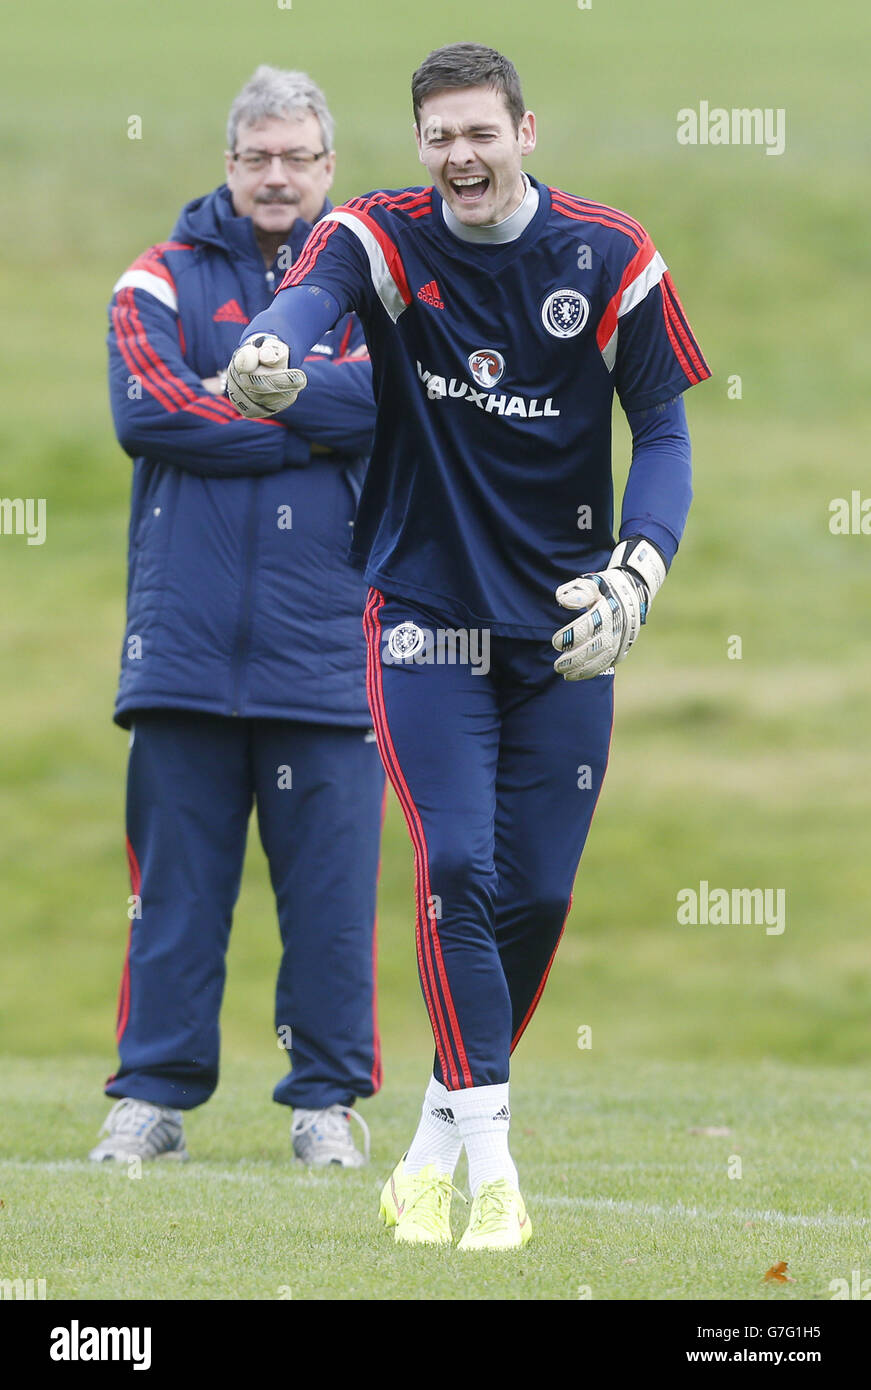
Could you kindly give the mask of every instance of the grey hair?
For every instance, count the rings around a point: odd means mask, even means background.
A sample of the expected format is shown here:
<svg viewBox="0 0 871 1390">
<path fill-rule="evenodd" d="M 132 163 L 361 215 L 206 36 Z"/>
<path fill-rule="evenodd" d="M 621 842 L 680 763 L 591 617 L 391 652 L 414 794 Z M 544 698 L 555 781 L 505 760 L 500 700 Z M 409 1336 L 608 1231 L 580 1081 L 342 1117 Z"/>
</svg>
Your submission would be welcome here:
<svg viewBox="0 0 871 1390">
<path fill-rule="evenodd" d="M 233 152 L 239 125 L 258 125 L 271 117 L 284 117 L 308 111 L 318 118 L 324 149 L 332 152 L 335 124 L 322 91 L 305 72 L 280 69 L 261 64 L 236 97 L 230 109 L 227 127 L 227 148 Z"/>
</svg>

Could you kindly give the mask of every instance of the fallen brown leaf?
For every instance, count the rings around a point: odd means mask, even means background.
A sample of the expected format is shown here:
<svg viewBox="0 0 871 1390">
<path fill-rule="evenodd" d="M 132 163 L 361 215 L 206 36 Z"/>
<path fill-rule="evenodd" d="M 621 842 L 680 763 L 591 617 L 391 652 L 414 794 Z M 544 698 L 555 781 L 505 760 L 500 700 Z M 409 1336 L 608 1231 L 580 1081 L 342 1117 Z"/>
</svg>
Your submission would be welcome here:
<svg viewBox="0 0 871 1390">
<path fill-rule="evenodd" d="M 764 1280 L 776 1282 L 796 1282 L 793 1278 L 786 1273 L 788 1262 L 782 1261 L 771 1267 L 764 1275 Z"/>
</svg>

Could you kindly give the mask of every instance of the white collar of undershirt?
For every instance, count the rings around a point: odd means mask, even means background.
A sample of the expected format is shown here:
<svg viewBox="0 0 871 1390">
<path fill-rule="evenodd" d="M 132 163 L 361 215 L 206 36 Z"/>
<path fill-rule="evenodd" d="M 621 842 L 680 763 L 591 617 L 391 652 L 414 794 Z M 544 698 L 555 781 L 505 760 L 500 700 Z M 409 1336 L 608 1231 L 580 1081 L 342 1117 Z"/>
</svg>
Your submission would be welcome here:
<svg viewBox="0 0 871 1390">
<path fill-rule="evenodd" d="M 525 230 L 536 214 L 539 204 L 539 196 L 537 188 L 532 184 L 525 174 L 521 174 L 526 190 L 521 203 L 509 216 L 498 223 L 485 226 L 469 226 L 461 222 L 450 209 L 447 203 L 443 199 L 442 208 L 444 220 L 447 227 L 457 238 L 472 243 L 502 244 L 516 240 Z"/>
</svg>

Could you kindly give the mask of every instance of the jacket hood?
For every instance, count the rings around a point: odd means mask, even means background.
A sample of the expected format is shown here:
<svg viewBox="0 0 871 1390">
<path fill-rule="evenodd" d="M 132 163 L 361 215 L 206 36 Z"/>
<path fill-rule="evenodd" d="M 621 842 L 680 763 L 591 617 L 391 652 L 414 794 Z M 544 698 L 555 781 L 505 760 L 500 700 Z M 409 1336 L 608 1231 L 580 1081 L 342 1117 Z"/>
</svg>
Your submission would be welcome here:
<svg viewBox="0 0 871 1390">
<path fill-rule="evenodd" d="M 229 188 L 224 184 L 210 193 L 192 200 L 183 207 L 172 233 L 172 240 L 195 245 L 202 244 L 216 246 L 223 250 L 262 263 L 251 217 L 236 215 Z M 289 233 L 289 244 L 295 261 L 313 225 L 297 217 Z M 319 218 L 331 209 L 332 204 L 326 199 Z"/>
</svg>

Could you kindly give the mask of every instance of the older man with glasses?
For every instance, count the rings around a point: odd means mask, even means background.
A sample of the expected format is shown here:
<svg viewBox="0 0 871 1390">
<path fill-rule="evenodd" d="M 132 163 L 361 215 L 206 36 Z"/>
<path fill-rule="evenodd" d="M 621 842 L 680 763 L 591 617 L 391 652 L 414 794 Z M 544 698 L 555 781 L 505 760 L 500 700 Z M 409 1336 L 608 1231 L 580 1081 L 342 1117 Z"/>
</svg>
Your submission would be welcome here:
<svg viewBox="0 0 871 1390">
<path fill-rule="evenodd" d="M 370 364 L 360 323 L 348 314 L 314 346 L 306 364 L 306 406 L 264 422 L 242 417 L 224 396 L 223 367 L 244 324 L 264 308 L 317 220 L 327 213 L 335 165 L 332 119 L 321 91 L 305 74 L 261 66 L 238 96 L 229 114 L 225 185 L 185 206 L 169 241 L 150 248 L 119 278 L 110 307 L 110 392 L 118 441 L 134 460 L 127 621 L 115 718 L 131 731 L 127 791 L 128 855 L 132 880 L 130 939 L 121 982 L 117 1031 L 120 1065 L 104 1089 L 116 1100 L 91 1159 L 187 1158 L 182 1113 L 207 1101 L 217 1085 L 225 959 L 253 804 L 275 894 L 282 945 L 274 1012 L 277 1041 L 292 1061 L 273 1098 L 294 1108 L 292 1139 L 296 1158 L 315 1165 L 358 1166 L 365 1161 L 351 1134 L 352 1103 L 378 1090 L 381 1067 L 374 998 L 375 898 L 384 780 L 366 701 L 362 579 L 345 559 L 375 419 Z"/>
</svg>

